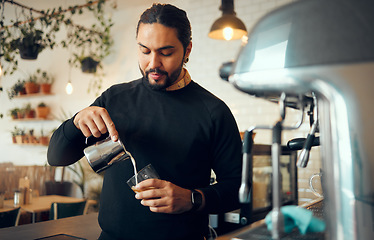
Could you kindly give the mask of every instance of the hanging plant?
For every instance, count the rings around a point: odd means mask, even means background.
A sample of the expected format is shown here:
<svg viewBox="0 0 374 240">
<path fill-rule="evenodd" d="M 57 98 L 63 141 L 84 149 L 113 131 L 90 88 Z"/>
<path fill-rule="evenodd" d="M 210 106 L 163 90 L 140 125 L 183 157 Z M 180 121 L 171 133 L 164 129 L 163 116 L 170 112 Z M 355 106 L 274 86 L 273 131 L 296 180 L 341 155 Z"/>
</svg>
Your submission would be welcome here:
<svg viewBox="0 0 374 240">
<path fill-rule="evenodd" d="M 92 57 L 84 57 L 81 61 L 80 59 L 81 67 L 82 72 L 87 73 L 96 73 L 97 69 L 97 64 L 98 66 L 99 62 L 94 60 Z"/>
<path fill-rule="evenodd" d="M 44 11 L 39 11 L 21 4 L 14 1 L 3 1 L 0 8 L 4 8 L 4 3 L 8 3 L 18 7 L 22 8 L 21 15 L 15 20 L 11 20 L 11 25 L 5 26 L 3 19 L 0 19 L 0 44 L 1 46 L 0 57 L 5 60 L 7 66 L 4 70 L 4 75 L 12 74 L 18 69 L 18 62 L 17 55 L 20 54 L 23 59 L 35 59 L 40 52 L 47 48 L 53 49 L 55 45 L 60 45 L 65 48 L 71 45 L 74 49 L 72 56 L 68 61 L 73 66 L 78 66 L 85 57 L 89 57 L 98 62 L 97 67 L 102 68 L 101 61 L 105 57 L 110 53 L 109 49 L 114 44 L 110 35 L 110 28 L 113 26 L 111 18 L 104 18 L 104 12 L 105 0 L 91 1 L 87 0 L 86 4 L 73 6 L 63 10 L 62 7 L 55 8 Z M 93 12 L 94 16 L 98 21 L 89 28 L 80 26 L 73 23 L 72 18 L 76 13 L 82 14 L 84 9 Z M 61 28 L 62 24 L 66 25 L 70 32 L 65 39 L 60 42 L 56 42 L 56 34 Z M 40 17 L 34 18 L 31 13 L 34 12 L 38 13 Z M 24 8 L 30 10 L 30 15 L 25 14 Z M 113 8 L 117 7 L 113 4 Z"/>
<path fill-rule="evenodd" d="M 2 56 L 7 64 L 9 65 L 4 71 L 4 75 L 11 74 L 18 69 L 18 61 L 16 56 L 20 54 L 21 59 L 36 60 L 40 52 L 47 48 L 53 49 L 56 44 L 55 38 L 56 38 L 55 34 L 59 29 L 59 25 L 61 21 L 61 16 L 55 16 L 52 20 L 46 17 L 34 18 L 31 12 L 28 16 L 23 9 L 16 20 L 11 20 L 12 25 L 4 26 L 1 20 L 1 37 L 0 39 Z"/>
<path fill-rule="evenodd" d="M 98 73 L 98 70 L 103 70 L 103 59 L 108 56 L 113 45 L 113 41 L 110 30 L 113 25 L 111 17 L 104 17 L 104 8 L 105 0 L 99 0 L 95 8 L 88 8 L 93 14 L 97 22 L 92 24 L 89 28 L 78 27 L 72 24 L 68 24 L 68 28 L 67 41 L 62 42 L 63 46 L 71 49 L 72 54 L 69 62 L 72 67 L 80 68 L 85 73 L 95 74 L 89 85 L 88 92 L 90 92 L 92 87 L 99 91 L 102 86 L 102 77 L 104 73 Z M 114 8 L 117 6 L 111 6 Z M 84 12 L 80 12 L 81 15 Z"/>
<path fill-rule="evenodd" d="M 73 46 L 72 53 L 72 57 L 68 60 L 73 66 L 77 67 L 81 67 L 82 61 L 91 63 L 98 62 L 96 65 L 102 67 L 101 61 L 110 54 L 110 49 L 113 44 L 113 40 L 110 34 L 110 30 L 113 25 L 111 17 L 104 17 L 104 8 L 105 0 L 101 0 L 97 2 L 96 8 L 88 8 L 93 14 L 97 22 L 92 24 L 90 28 L 83 28 L 83 27 L 74 25 L 72 22 L 67 22 L 68 28 L 67 41 L 62 43 L 64 47 Z M 79 14 L 83 14 L 82 10 Z"/>
</svg>

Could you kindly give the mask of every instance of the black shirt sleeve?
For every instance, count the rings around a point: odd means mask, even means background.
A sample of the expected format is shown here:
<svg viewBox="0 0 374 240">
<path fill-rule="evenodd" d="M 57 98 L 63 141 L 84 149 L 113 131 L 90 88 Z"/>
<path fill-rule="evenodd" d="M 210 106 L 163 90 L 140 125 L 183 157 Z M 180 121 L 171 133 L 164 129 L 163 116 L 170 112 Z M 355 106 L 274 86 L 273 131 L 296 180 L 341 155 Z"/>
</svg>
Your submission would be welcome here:
<svg viewBox="0 0 374 240">
<path fill-rule="evenodd" d="M 66 166 L 74 163 L 80 159 L 84 156 L 83 149 L 86 147 L 85 142 L 85 138 L 79 129 L 76 128 L 73 122 L 74 117 L 69 119 L 62 123 L 58 129 L 52 135 L 48 149 L 47 156 L 48 163 L 53 166 Z"/>
</svg>

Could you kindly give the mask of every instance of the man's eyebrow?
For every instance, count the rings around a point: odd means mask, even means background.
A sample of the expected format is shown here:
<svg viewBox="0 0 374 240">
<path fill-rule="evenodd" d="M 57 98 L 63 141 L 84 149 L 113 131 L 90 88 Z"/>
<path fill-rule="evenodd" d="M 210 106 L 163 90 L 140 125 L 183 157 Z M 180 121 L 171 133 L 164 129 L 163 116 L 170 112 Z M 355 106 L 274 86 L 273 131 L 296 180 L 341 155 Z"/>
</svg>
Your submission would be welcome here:
<svg viewBox="0 0 374 240">
<path fill-rule="evenodd" d="M 175 47 L 171 45 L 167 45 L 163 47 L 162 47 L 156 50 L 159 50 L 157 51 L 161 50 L 170 49 L 175 48 Z M 137 44 L 140 45 L 140 46 L 145 48 L 148 49 L 150 49 L 148 47 L 140 43 Z"/>
<path fill-rule="evenodd" d="M 140 45 L 140 46 L 148 49 L 149 48 L 144 45 L 140 43 L 137 44 Z"/>
</svg>

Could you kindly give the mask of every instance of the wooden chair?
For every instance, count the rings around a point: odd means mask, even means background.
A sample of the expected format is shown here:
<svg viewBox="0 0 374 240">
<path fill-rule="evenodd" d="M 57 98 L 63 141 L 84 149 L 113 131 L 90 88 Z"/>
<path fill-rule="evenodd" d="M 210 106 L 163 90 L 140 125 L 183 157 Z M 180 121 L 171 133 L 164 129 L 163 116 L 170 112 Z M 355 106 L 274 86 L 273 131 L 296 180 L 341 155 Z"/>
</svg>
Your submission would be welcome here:
<svg viewBox="0 0 374 240">
<path fill-rule="evenodd" d="M 55 202 L 51 204 L 50 213 L 49 219 L 52 220 L 69 217 L 75 216 L 82 215 L 87 213 L 88 203 L 87 205 L 87 200 L 83 200 L 85 201 L 70 203 L 61 203 Z"/>
<path fill-rule="evenodd" d="M 43 184 L 45 185 L 46 195 L 53 195 L 70 196 L 74 196 L 73 189 L 74 191 L 74 186 L 72 182 L 66 182 L 68 181 L 61 182 L 51 181 L 47 181 Z"/>
<path fill-rule="evenodd" d="M 4 211 L 0 212 L 0 228 L 18 226 L 18 224 L 20 216 L 20 207 L 6 211 Z"/>
</svg>

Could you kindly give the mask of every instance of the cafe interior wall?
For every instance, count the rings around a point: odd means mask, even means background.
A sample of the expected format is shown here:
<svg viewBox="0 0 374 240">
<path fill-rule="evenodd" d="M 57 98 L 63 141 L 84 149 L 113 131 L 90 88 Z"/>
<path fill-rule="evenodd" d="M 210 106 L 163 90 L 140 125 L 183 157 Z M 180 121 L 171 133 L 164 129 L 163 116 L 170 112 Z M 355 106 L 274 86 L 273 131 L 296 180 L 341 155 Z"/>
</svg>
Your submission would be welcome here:
<svg viewBox="0 0 374 240">
<path fill-rule="evenodd" d="M 61 123 L 60 119 L 64 116 L 63 111 L 71 116 L 94 101 L 97 96 L 93 91 L 87 92 L 88 86 L 93 76 L 86 74 L 75 68 L 70 69 L 67 61 L 69 54 L 68 50 L 57 47 L 52 50 L 44 50 L 39 56 L 37 60 L 19 60 L 19 70 L 10 76 L 2 76 L 0 82 L 5 91 L 0 92 L 1 105 L 0 111 L 4 116 L 0 121 L 0 149 L 1 154 L 0 162 L 11 162 L 16 165 L 47 165 L 46 153 L 48 147 L 40 146 L 32 146 L 12 144 L 10 131 L 16 126 L 28 129 L 34 128 L 37 136 L 42 128 L 45 133 L 50 134 Z M 280 115 L 276 104 L 252 97 L 237 90 L 231 84 L 220 79 L 218 70 L 222 63 L 236 58 L 241 45 L 241 40 L 228 41 L 208 39 L 208 33 L 213 22 L 222 15 L 219 10 L 220 0 L 172 0 L 167 2 L 186 10 L 191 23 L 193 48 L 187 68 L 191 74 L 192 79 L 226 102 L 233 113 L 241 132 L 252 126 L 262 124 L 274 124 Z M 112 52 L 103 62 L 105 74 L 103 85 L 103 90 L 113 84 L 125 82 L 141 77 L 137 63 L 137 51 L 135 35 L 136 25 L 141 13 L 151 5 L 153 1 L 147 0 L 134 1 L 130 0 L 117 0 L 117 9 L 109 11 L 114 23 L 112 30 L 114 44 Z M 42 97 L 9 100 L 7 90 L 18 80 L 34 72 L 38 67 L 55 76 L 55 80 L 52 91 L 55 95 Z M 266 13 L 285 4 L 292 2 L 292 0 L 234 0 L 237 15 L 245 24 L 248 30 Z M 7 114 L 8 110 L 15 107 L 20 107 L 29 102 L 34 106 L 42 101 L 46 102 L 52 109 L 51 116 L 58 118 L 50 121 L 26 122 L 13 122 Z M 313 197 L 307 187 L 307 180 L 314 172 L 319 172 L 320 166 L 318 148 L 313 150 L 308 168 L 299 171 L 299 184 L 306 187 L 299 189 L 300 197 L 305 200 Z M 59 6 L 65 7 L 85 2 L 69 0 L 61 1 L 37 0 L 31 1 L 19 0 L 17 1 L 36 9 L 44 9 Z M 296 131 L 284 132 L 283 139 L 284 143 L 295 137 L 305 137 L 309 129 L 308 122 Z M 271 144 L 271 131 L 257 131 L 254 143 Z M 296 123 L 299 116 L 298 111 L 288 110 L 286 124 Z M 89 24 L 92 20 L 92 15 L 86 14 L 77 18 L 80 25 Z M 66 94 L 65 87 L 70 77 L 74 90 L 70 96 Z M 5 18 L 11 18 L 15 10 L 7 3 L 5 11 Z"/>
</svg>

